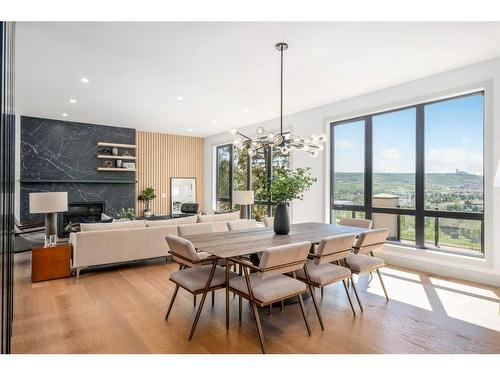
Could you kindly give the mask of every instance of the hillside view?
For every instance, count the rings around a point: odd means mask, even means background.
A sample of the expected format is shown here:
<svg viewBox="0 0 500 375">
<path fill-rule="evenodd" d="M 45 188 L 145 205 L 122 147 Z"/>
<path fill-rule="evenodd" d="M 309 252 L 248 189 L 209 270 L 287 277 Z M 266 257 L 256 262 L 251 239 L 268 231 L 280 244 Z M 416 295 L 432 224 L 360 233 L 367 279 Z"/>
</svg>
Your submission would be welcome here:
<svg viewBox="0 0 500 375">
<path fill-rule="evenodd" d="M 425 175 L 425 210 L 433 210 L 483 213 L 483 176 L 457 171 L 454 173 L 429 173 Z M 415 209 L 415 174 L 409 173 L 374 173 L 373 178 L 373 206 L 410 208 Z M 478 251 L 481 251 L 481 222 L 476 220 L 449 219 L 439 218 L 438 223 L 438 246 L 448 247 L 456 247 Z M 335 176 L 334 194 L 335 204 L 347 205 L 364 205 L 364 182 L 362 173 L 337 172 Z M 399 216 L 400 224 L 400 237 L 401 241 L 415 242 L 415 223 L 414 216 Z M 427 216 L 425 224 L 425 240 L 435 246 L 436 235 L 435 219 Z M 336 211 L 337 222 L 341 216 L 353 216 L 351 211 Z M 393 223 L 397 223 L 396 215 L 389 215 L 394 217 Z M 382 198 L 379 194 L 385 194 Z"/>
</svg>

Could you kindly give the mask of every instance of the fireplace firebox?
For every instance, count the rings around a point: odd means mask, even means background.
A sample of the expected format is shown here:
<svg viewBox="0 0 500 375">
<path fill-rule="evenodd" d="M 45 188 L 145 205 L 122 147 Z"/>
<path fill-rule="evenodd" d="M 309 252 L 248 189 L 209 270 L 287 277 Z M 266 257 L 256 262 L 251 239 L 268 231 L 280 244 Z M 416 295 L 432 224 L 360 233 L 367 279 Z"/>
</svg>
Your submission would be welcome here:
<svg viewBox="0 0 500 375">
<path fill-rule="evenodd" d="M 60 213 L 58 231 L 59 237 L 68 237 L 70 232 L 76 232 L 80 231 L 80 223 L 89 223 L 101 221 L 101 214 L 105 212 L 105 202 L 100 201 L 98 202 L 74 202 L 68 203 L 68 211 Z"/>
</svg>

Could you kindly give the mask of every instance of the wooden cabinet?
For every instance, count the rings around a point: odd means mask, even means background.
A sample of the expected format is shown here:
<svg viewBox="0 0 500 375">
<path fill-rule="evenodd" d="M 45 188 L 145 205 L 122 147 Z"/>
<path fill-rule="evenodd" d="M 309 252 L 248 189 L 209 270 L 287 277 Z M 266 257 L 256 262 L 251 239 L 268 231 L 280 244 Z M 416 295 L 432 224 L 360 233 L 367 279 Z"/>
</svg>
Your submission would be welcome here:
<svg viewBox="0 0 500 375">
<path fill-rule="evenodd" d="M 71 245 L 68 243 L 62 243 L 52 247 L 34 247 L 32 250 L 32 282 L 43 281 L 68 277 L 71 275 Z"/>
</svg>

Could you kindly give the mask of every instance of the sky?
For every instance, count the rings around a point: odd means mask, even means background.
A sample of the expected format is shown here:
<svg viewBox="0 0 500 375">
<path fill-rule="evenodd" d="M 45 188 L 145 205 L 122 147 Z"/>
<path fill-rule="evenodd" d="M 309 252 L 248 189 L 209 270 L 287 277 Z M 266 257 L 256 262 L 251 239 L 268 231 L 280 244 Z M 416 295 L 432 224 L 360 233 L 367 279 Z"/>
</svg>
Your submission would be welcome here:
<svg viewBox="0 0 500 375">
<path fill-rule="evenodd" d="M 473 174 L 483 175 L 483 103 L 484 99 L 482 95 L 474 95 L 432 104 L 425 105 L 425 173 L 454 173 L 457 169 Z M 373 116 L 373 167 L 375 173 L 387 172 L 392 173 L 415 173 L 415 122 L 416 112 L 414 108 Z M 335 126 L 335 170 L 341 172 L 362 172 L 364 167 L 364 121 L 359 121 Z"/>
</svg>

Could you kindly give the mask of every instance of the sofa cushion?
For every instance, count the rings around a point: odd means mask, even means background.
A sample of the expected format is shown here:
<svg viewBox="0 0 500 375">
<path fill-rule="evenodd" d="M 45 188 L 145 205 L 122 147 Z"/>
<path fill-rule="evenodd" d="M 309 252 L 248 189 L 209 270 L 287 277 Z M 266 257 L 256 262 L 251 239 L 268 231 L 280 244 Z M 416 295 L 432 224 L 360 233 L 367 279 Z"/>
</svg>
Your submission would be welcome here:
<svg viewBox="0 0 500 375">
<path fill-rule="evenodd" d="M 197 219 L 196 215 L 195 215 L 183 217 L 167 220 L 150 220 L 146 222 L 146 226 L 149 227 L 166 226 L 182 224 L 189 224 L 196 223 Z"/>
<path fill-rule="evenodd" d="M 197 222 L 210 222 L 227 221 L 231 221 L 238 220 L 240 216 L 239 210 L 235 212 L 225 213 L 221 214 L 205 215 L 198 215 L 197 218 Z"/>
<path fill-rule="evenodd" d="M 106 223 L 81 223 L 80 228 L 82 232 L 93 231 L 99 231 L 119 229 L 123 229 L 138 228 L 145 227 L 146 225 L 145 221 L 139 220 L 135 221 L 129 221 Z"/>
</svg>

